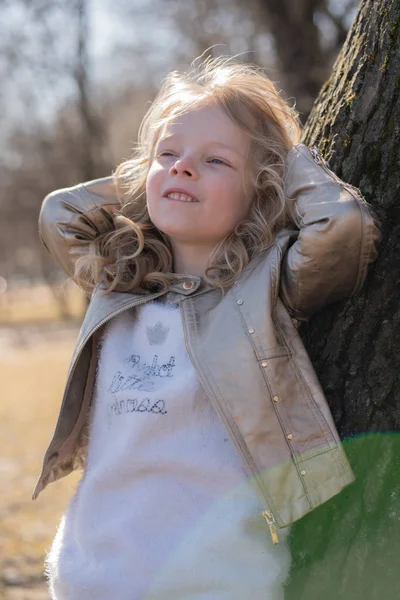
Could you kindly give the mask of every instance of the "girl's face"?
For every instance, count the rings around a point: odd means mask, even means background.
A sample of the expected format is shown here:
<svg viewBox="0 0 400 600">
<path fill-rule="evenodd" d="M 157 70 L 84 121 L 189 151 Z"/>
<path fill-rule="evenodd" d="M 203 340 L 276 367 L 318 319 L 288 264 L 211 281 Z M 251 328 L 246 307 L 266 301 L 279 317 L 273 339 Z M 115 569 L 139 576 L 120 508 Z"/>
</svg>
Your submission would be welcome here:
<svg viewBox="0 0 400 600">
<path fill-rule="evenodd" d="M 217 243 L 233 230 L 237 224 L 245 218 L 249 208 L 250 200 L 245 199 L 244 188 L 246 155 L 249 147 L 249 140 L 242 130 L 219 107 L 209 106 L 194 110 L 177 118 L 166 126 L 154 151 L 154 158 L 149 170 L 146 186 L 147 204 L 150 217 L 155 226 L 169 236 L 173 244 L 200 246 L 211 251 Z M 169 195 L 175 191 L 175 198 Z M 186 201 L 190 196 L 194 201 Z"/>
</svg>

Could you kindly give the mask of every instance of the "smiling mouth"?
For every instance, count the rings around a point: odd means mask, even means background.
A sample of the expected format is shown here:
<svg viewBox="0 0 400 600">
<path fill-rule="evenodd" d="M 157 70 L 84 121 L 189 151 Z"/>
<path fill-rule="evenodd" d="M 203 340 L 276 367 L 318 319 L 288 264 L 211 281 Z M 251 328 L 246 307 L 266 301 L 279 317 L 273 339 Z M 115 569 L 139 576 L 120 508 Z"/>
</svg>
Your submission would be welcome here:
<svg viewBox="0 0 400 600">
<path fill-rule="evenodd" d="M 174 192 L 170 192 L 172 193 L 168 193 L 165 197 L 170 200 L 173 200 L 186 203 L 198 203 L 199 201 L 192 197 L 186 194 L 182 193 Z"/>
</svg>

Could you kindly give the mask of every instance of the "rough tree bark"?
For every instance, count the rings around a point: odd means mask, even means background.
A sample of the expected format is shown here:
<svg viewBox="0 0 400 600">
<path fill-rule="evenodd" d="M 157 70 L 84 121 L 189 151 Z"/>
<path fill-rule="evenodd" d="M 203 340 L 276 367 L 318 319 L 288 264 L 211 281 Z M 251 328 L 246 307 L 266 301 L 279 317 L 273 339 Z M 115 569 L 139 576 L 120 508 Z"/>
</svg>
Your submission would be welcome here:
<svg viewBox="0 0 400 600">
<path fill-rule="evenodd" d="M 323 311 L 300 330 L 328 399 L 357 480 L 337 496 L 302 519 L 293 527 L 291 541 L 294 563 L 291 580 L 286 591 L 286 599 L 329 600 L 383 600 L 400 597 L 400 393 L 399 370 L 400 342 L 400 304 L 398 300 L 400 261 L 400 136 L 400 0 L 364 0 L 333 69 L 332 75 L 321 90 L 306 125 L 303 140 L 308 145 L 316 144 L 337 174 L 360 189 L 375 209 L 382 222 L 383 239 L 378 259 L 371 269 L 363 290 L 355 297 Z"/>
</svg>

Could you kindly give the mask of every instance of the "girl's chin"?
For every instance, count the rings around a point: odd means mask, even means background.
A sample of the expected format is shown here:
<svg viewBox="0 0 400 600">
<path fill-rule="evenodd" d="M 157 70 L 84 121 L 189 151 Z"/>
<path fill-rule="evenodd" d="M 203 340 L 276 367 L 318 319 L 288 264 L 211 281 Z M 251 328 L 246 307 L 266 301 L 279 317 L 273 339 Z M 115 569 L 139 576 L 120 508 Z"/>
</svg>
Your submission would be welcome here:
<svg viewBox="0 0 400 600">
<path fill-rule="evenodd" d="M 155 224 L 158 229 L 166 236 L 168 237 L 171 242 L 190 244 L 197 244 L 201 245 L 209 243 L 209 233 L 207 228 L 203 233 L 196 224 L 192 221 L 177 227 L 177 223 L 166 225 L 165 223 L 163 226 Z M 205 234 L 201 235 L 201 233 Z"/>
<path fill-rule="evenodd" d="M 163 227 L 162 231 L 171 241 L 196 243 L 197 242 L 201 243 L 204 238 L 200 237 L 197 229 L 193 227 L 180 228 L 174 227 Z"/>
</svg>

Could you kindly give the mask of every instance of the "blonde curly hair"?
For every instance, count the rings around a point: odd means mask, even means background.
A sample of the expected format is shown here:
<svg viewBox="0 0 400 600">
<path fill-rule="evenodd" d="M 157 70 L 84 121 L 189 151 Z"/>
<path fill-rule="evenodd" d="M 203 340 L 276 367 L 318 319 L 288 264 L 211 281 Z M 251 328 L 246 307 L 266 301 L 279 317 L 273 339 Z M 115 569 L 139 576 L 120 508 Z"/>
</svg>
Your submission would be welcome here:
<svg viewBox="0 0 400 600">
<path fill-rule="evenodd" d="M 179 116 L 197 108 L 212 105 L 221 108 L 250 138 L 250 148 L 247 171 L 249 175 L 246 191 L 252 197 L 248 214 L 211 252 L 204 276 L 204 281 L 223 290 L 232 285 L 249 262 L 272 244 L 275 234 L 290 221 L 289 207 L 285 197 L 283 179 L 287 152 L 300 140 L 301 126 L 297 111 L 282 99 L 275 85 L 259 66 L 241 63 L 234 57 L 198 58 L 192 62 L 188 71 L 169 73 L 140 125 L 137 142 L 132 157 L 121 164 L 114 173 L 114 181 L 121 206 L 113 219 L 114 229 L 99 236 L 90 243 L 88 254 L 77 260 L 75 278 L 91 289 L 101 282 L 106 294 L 114 290 L 129 291 L 136 289 L 168 290 L 173 276 L 173 254 L 170 239 L 151 222 L 146 203 L 146 180 L 156 147 L 165 126 Z"/>
</svg>

